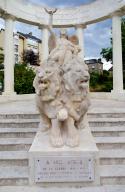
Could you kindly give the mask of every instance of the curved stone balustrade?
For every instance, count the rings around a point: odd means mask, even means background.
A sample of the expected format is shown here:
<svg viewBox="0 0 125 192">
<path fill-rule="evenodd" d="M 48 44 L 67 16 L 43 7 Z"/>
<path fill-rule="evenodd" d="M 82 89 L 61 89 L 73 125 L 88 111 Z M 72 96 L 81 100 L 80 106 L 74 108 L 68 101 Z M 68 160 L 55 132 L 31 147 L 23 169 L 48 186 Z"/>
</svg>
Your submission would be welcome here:
<svg viewBox="0 0 125 192">
<path fill-rule="evenodd" d="M 88 24 L 94 23 L 104 19 L 112 17 L 112 15 L 116 13 L 116 12 L 120 12 L 121 15 L 124 14 L 125 6 L 125 0 L 107 0 L 103 1 L 101 0 L 97 0 L 92 3 L 76 7 L 59 9 L 57 11 L 54 15 L 53 20 L 54 18 L 53 25 L 54 27 L 58 27 L 67 26 L 67 27 L 76 25 L 81 24 L 85 25 Z M 0 0 L 0 7 L 1 13 L 9 14 L 15 16 L 16 20 L 36 25 L 47 25 L 48 23 L 48 14 L 47 14 L 42 6 L 35 5 L 23 0 Z"/>
</svg>

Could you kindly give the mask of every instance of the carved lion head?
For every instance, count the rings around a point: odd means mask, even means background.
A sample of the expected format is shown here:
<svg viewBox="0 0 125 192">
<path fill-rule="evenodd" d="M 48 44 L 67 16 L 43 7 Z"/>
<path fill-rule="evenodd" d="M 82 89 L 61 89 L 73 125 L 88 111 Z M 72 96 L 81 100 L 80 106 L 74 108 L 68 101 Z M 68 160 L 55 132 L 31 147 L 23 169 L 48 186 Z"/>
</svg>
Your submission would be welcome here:
<svg viewBox="0 0 125 192">
<path fill-rule="evenodd" d="M 57 95 L 58 91 L 59 93 L 60 87 L 60 80 L 57 69 L 52 67 L 46 66 L 42 66 L 44 67 L 41 67 L 37 73 L 37 74 L 34 81 L 34 86 L 36 90 L 37 95 L 39 95 L 43 101 L 47 101 L 54 100 Z"/>
<path fill-rule="evenodd" d="M 89 79 L 90 77 L 88 72 L 88 68 L 86 64 L 82 61 L 78 62 L 77 59 L 73 59 L 70 63 L 67 64 L 69 65 L 65 65 L 63 69 L 64 70 L 64 74 L 63 79 L 64 77 L 64 82 L 66 90 L 70 92 L 70 91 L 75 94 L 80 93 L 82 94 L 83 93 L 87 91 L 89 86 Z"/>
</svg>

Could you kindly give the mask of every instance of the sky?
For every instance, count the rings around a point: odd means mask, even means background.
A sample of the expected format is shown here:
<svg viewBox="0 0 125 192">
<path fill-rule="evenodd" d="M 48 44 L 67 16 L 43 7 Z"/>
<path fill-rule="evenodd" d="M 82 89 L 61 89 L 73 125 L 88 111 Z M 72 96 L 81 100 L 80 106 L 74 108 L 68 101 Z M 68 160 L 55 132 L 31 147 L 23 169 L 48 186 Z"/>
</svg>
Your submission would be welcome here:
<svg viewBox="0 0 125 192">
<path fill-rule="evenodd" d="M 82 4 L 85 4 L 93 2 L 95 0 L 28 0 L 28 1 L 33 3 L 37 3 L 41 5 L 46 6 L 46 5 L 52 7 L 56 7 L 60 8 L 65 7 L 69 7 L 78 6 Z"/>
<path fill-rule="evenodd" d="M 86 29 L 84 29 L 84 35 L 85 57 L 88 58 L 99 58 L 101 57 L 100 54 L 102 48 L 105 48 L 110 46 L 111 28 L 111 24 L 112 24 L 110 19 L 94 24 L 88 25 Z M 29 2 L 42 5 L 45 6 L 58 7 L 65 8 L 63 7 L 68 7 L 79 6 L 79 5 L 93 2 L 95 0 L 27 0 L 28 3 Z M 15 31 L 20 31 L 26 33 L 32 32 L 33 34 L 39 38 L 41 38 L 42 37 L 41 32 L 38 28 L 27 24 L 19 23 L 21 22 L 16 22 L 15 25 Z M 75 34 L 75 30 L 74 29 L 70 29 L 68 30 L 69 34 Z M 0 23 L 0 27 L 3 27 L 4 29 L 4 22 L 1 18 Z"/>
</svg>

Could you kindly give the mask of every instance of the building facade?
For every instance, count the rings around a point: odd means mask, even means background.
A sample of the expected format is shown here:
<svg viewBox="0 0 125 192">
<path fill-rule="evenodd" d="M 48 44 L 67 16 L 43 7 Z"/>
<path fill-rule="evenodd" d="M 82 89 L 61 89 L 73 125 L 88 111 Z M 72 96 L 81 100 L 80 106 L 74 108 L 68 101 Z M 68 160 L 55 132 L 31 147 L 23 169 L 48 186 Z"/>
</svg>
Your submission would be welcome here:
<svg viewBox="0 0 125 192">
<path fill-rule="evenodd" d="M 22 54 L 24 51 L 25 50 L 33 50 L 35 54 L 36 53 L 39 54 L 39 53 L 42 48 L 42 43 L 41 43 L 42 41 L 36 37 L 32 35 L 32 33 L 27 34 L 19 32 L 13 34 L 14 36 L 14 51 L 15 59 L 15 63 L 21 62 L 22 60 Z M 4 53 L 4 39 L 5 31 L 6 30 L 2 29 L 0 31 L 0 46 L 3 50 Z"/>
<path fill-rule="evenodd" d="M 89 60 L 85 60 L 85 62 L 88 66 L 89 70 L 90 73 L 95 72 L 99 73 L 100 74 L 104 73 L 103 72 L 103 64 L 101 60 L 102 59 L 87 59 Z"/>
</svg>

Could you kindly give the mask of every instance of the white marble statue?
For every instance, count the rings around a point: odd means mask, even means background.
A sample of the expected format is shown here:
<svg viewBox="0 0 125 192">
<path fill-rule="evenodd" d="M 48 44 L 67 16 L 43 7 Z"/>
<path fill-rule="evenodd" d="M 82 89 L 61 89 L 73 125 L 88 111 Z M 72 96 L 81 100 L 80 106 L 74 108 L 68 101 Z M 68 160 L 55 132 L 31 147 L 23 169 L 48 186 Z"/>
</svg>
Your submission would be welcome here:
<svg viewBox="0 0 125 192">
<path fill-rule="evenodd" d="M 86 115 L 89 105 L 89 99 L 88 95 L 89 91 L 89 77 L 88 68 L 84 61 L 78 56 L 79 50 L 80 52 L 79 46 L 74 44 L 68 40 L 64 34 L 60 38 L 56 38 L 56 47 L 51 51 L 48 59 L 43 64 L 39 69 L 34 80 L 33 84 L 35 88 L 36 92 L 36 100 L 37 106 L 39 110 L 41 118 L 39 127 L 40 127 L 42 131 L 49 131 L 50 142 L 52 146 L 56 147 L 60 147 L 66 145 L 70 147 L 74 147 L 79 145 L 80 140 L 79 138 L 80 130 L 84 128 L 88 128 L 88 125 Z"/>
<path fill-rule="evenodd" d="M 60 65 L 61 65 L 68 62 L 68 61 L 72 60 L 75 55 L 77 55 L 78 52 L 80 52 L 80 47 L 77 45 L 75 45 L 66 38 L 67 37 L 66 34 L 60 34 L 60 38 L 56 38 L 56 46 L 51 52 L 49 56 L 49 59 L 51 59 L 58 63 Z"/>
</svg>

